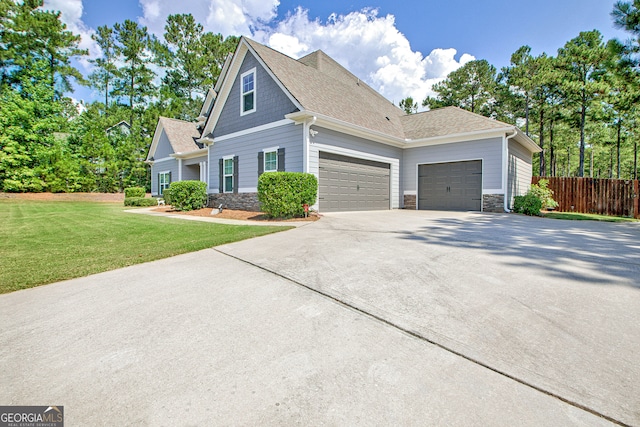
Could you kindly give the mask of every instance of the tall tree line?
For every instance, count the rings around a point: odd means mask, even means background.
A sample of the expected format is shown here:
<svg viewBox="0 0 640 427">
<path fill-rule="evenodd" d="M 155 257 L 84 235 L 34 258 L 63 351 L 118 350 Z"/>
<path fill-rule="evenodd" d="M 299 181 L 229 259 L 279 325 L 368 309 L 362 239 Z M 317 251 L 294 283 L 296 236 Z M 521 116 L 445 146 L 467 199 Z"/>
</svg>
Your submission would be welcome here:
<svg viewBox="0 0 640 427">
<path fill-rule="evenodd" d="M 88 53 L 79 48 L 80 37 L 67 29 L 60 19 L 60 13 L 44 10 L 42 0 L 0 0 L 0 191 L 51 191 L 55 192 L 94 191 L 114 192 L 133 185 L 149 187 L 149 170 L 144 161 L 159 115 L 195 121 L 204 95 L 214 85 L 227 56 L 236 46 L 239 38 L 206 32 L 189 14 L 168 16 L 163 41 L 148 33 L 147 28 L 129 20 L 109 26 L 100 26 L 92 37 L 100 49 L 100 55 L 90 60 L 93 64 L 93 72 L 86 77 L 72 65 L 72 59 L 80 59 Z M 74 83 L 91 87 L 99 94 L 99 100 L 79 108 L 66 95 L 72 91 Z M 122 121 L 127 121 L 131 129 L 123 132 L 116 125 Z"/>
<path fill-rule="evenodd" d="M 454 106 L 520 126 L 544 150 L 536 157 L 534 172 L 542 176 L 588 176 L 606 178 L 638 179 L 638 156 L 640 84 L 640 0 L 631 2 L 619 1 L 614 4 L 611 15 L 615 25 L 631 33 L 633 39 L 625 43 L 616 40 L 604 41 L 600 32 L 596 30 L 582 32 L 569 41 L 552 56 L 544 53 L 534 57 L 529 46 L 522 46 L 511 55 L 511 64 L 499 71 L 485 60 L 471 61 L 449 74 L 447 78 L 433 87 L 436 96 L 423 99 L 422 106 L 429 108 Z"/>
</svg>

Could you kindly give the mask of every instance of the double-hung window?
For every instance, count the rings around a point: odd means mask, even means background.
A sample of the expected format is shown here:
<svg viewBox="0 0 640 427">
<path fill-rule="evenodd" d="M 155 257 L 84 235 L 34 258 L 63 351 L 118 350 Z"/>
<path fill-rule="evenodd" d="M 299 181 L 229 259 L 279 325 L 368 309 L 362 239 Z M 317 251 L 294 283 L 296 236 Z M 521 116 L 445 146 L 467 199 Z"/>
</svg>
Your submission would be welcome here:
<svg viewBox="0 0 640 427">
<path fill-rule="evenodd" d="M 255 80 L 256 72 L 255 68 L 251 70 L 246 72 L 241 75 L 241 115 L 252 113 L 256 110 L 256 84 Z"/>
<path fill-rule="evenodd" d="M 227 158 L 223 160 L 223 183 L 224 187 L 223 192 L 228 193 L 233 192 L 234 188 L 234 162 L 233 158 Z"/>
<path fill-rule="evenodd" d="M 162 172 L 158 174 L 158 180 L 159 194 L 162 195 L 165 189 L 169 188 L 171 180 L 171 173 L 167 171 L 168 172 Z"/>
<path fill-rule="evenodd" d="M 264 172 L 274 172 L 278 170 L 277 154 L 277 150 L 272 150 L 274 151 L 265 151 L 264 154 Z"/>
</svg>

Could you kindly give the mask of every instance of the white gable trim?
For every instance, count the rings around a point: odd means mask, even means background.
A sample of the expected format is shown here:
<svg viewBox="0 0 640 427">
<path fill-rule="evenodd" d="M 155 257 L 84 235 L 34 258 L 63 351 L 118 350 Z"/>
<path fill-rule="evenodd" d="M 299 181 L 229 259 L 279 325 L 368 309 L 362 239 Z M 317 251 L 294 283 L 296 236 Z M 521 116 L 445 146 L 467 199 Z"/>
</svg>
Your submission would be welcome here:
<svg viewBox="0 0 640 427">
<path fill-rule="evenodd" d="M 270 129 L 283 126 L 288 125 L 293 123 L 293 121 L 288 119 L 284 119 L 282 120 L 255 127 L 217 137 L 213 139 L 213 143 L 235 138 L 248 135 Z"/>
<path fill-rule="evenodd" d="M 146 162 L 150 162 L 152 160 L 150 160 L 155 154 L 159 142 L 160 136 L 163 130 L 163 126 L 162 126 L 160 118 L 159 117 L 158 121 L 154 134 L 154 136 L 147 157 Z"/>
<path fill-rule="evenodd" d="M 244 37 L 242 37 L 230 63 L 228 70 L 224 75 L 224 78 L 218 92 L 218 96 L 215 103 L 211 114 L 207 120 L 203 130 L 202 135 L 206 135 L 212 132 L 228 99 L 235 81 L 239 74 L 240 68 L 248 52 L 252 54 L 261 66 L 264 71 L 272 78 L 283 92 L 299 110 L 303 109 L 299 102 L 290 93 L 273 73 L 258 54 L 249 44 Z"/>
</svg>

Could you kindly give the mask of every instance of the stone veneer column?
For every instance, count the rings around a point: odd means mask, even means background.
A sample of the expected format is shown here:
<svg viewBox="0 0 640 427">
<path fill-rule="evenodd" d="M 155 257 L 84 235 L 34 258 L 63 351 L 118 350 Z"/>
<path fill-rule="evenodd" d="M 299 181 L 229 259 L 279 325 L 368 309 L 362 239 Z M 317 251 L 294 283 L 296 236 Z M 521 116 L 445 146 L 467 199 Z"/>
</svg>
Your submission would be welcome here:
<svg viewBox="0 0 640 427">
<path fill-rule="evenodd" d="M 504 195 L 500 194 L 483 194 L 483 211 L 485 212 L 504 213 Z"/>
<path fill-rule="evenodd" d="M 404 209 L 410 209 L 415 210 L 416 208 L 416 195 L 404 195 Z"/>
</svg>

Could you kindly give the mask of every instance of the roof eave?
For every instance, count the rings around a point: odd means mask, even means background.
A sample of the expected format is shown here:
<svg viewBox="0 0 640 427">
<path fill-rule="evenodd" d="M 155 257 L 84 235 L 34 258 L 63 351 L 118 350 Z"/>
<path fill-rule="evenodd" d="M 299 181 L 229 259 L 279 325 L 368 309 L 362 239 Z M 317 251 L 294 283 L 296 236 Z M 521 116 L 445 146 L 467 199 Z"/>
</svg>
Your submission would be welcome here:
<svg viewBox="0 0 640 427">
<path fill-rule="evenodd" d="M 343 132 L 353 136 L 361 137 L 381 143 L 398 147 L 406 147 L 406 140 L 376 131 L 328 116 L 306 110 L 297 112 L 288 114 L 284 117 L 291 120 L 298 124 L 302 123 L 309 119 L 316 118 L 315 125 Z"/>
<path fill-rule="evenodd" d="M 512 132 L 515 128 L 511 125 L 510 127 L 498 128 L 476 131 L 464 132 L 452 134 L 435 136 L 426 138 L 407 139 L 407 148 L 442 144 L 459 142 L 474 139 L 484 139 L 494 137 L 500 137 L 504 136 L 506 132 Z"/>
<path fill-rule="evenodd" d="M 208 151 L 206 147 L 204 148 L 184 153 L 180 152 L 172 154 L 169 156 L 171 157 L 179 159 L 189 159 L 197 157 L 204 155 L 206 155 Z"/>
</svg>

